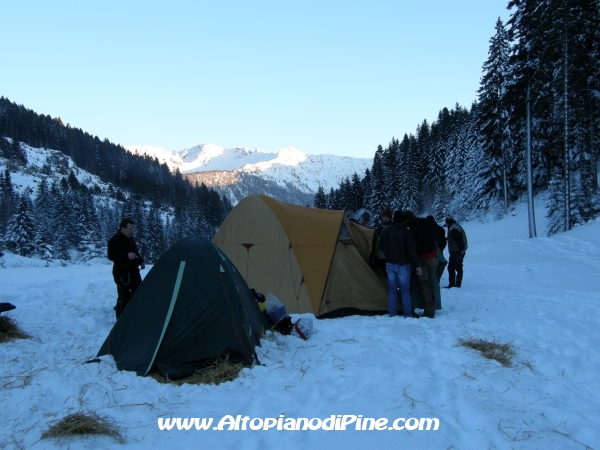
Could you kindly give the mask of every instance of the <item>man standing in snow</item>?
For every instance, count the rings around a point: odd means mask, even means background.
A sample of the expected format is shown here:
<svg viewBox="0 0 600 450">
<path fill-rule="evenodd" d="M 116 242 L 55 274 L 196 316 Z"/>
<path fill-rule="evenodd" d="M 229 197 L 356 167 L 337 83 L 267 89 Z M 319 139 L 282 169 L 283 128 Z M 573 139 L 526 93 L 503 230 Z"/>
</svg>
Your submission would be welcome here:
<svg viewBox="0 0 600 450">
<path fill-rule="evenodd" d="M 399 285 L 404 317 L 413 317 L 410 295 L 410 278 L 412 269 L 411 264 L 416 268 L 417 276 L 421 276 L 421 270 L 418 266 L 418 262 L 415 247 L 415 243 L 412 232 L 407 228 L 403 221 L 403 215 L 401 211 L 396 211 L 393 216 L 392 224 L 381 231 L 380 246 L 385 255 L 386 267 L 388 278 L 388 306 L 389 316 L 393 317 L 397 315 L 397 291 Z"/>
<path fill-rule="evenodd" d="M 118 296 L 117 303 L 114 309 L 116 313 L 116 318 L 118 319 L 142 282 L 139 269 L 145 269 L 145 263 L 140 255 L 133 237 L 134 225 L 134 221 L 129 218 L 123 218 L 120 223 L 118 232 L 108 241 L 108 259 L 114 262 L 112 273 L 117 286 Z"/>
<path fill-rule="evenodd" d="M 424 316 L 433 319 L 435 314 L 436 273 L 438 261 L 436 237 L 436 224 L 425 218 L 418 218 L 410 211 L 408 210 L 403 212 L 403 220 L 413 234 L 415 241 L 416 250 L 418 261 L 422 274 L 418 279 L 419 285 L 423 300 L 424 312 Z"/>
<path fill-rule="evenodd" d="M 445 288 L 461 287 L 463 276 L 463 262 L 468 246 L 466 234 L 464 230 L 455 220 L 452 216 L 448 215 L 446 218 L 445 222 L 448 229 L 447 242 L 448 240 L 449 258 L 448 268 L 449 276 L 449 285 Z"/>
<path fill-rule="evenodd" d="M 374 266 L 381 271 L 384 276 L 386 273 L 385 256 L 380 247 L 380 238 L 383 230 L 390 226 L 392 218 L 392 212 L 390 208 L 385 208 L 381 214 L 381 223 L 374 232 L 372 243 L 372 249 L 369 260 L 370 264 Z"/>
</svg>

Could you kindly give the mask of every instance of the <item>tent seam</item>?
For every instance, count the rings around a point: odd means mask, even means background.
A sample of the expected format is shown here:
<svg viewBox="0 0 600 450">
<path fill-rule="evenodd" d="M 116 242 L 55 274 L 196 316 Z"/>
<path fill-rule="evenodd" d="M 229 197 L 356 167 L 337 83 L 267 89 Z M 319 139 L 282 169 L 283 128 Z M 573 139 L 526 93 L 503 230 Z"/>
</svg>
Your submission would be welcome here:
<svg viewBox="0 0 600 450">
<path fill-rule="evenodd" d="M 165 334 L 168 324 L 169 323 L 173 313 L 174 307 L 180 288 L 186 261 L 181 261 L 171 301 L 167 312 L 167 316 L 163 325 L 163 328 L 153 355 L 144 376 L 148 374 L 153 364 Z"/>
</svg>

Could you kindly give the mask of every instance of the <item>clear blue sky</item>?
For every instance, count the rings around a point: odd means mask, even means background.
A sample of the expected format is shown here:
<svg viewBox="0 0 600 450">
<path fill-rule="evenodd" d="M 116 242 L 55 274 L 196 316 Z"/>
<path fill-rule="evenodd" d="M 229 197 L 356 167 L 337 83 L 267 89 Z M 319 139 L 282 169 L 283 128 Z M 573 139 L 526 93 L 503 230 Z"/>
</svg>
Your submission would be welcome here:
<svg viewBox="0 0 600 450">
<path fill-rule="evenodd" d="M 418 123 L 435 120 L 440 109 L 454 106 L 456 102 L 468 107 L 475 100 L 481 73 L 497 18 L 508 19 L 507 0 L 436 0 L 354 1 L 304 0 L 240 1 L 217 0 L 163 1 L 91 0 L 63 1 L 0 0 L 0 59 L 0 94 L 37 112 L 61 117 L 63 122 L 123 145 L 154 145 L 177 151 L 203 142 L 229 147 L 242 146 L 274 151 L 291 145 L 306 153 L 372 157 L 378 144 L 385 146 L 392 138 L 415 132 Z"/>
</svg>

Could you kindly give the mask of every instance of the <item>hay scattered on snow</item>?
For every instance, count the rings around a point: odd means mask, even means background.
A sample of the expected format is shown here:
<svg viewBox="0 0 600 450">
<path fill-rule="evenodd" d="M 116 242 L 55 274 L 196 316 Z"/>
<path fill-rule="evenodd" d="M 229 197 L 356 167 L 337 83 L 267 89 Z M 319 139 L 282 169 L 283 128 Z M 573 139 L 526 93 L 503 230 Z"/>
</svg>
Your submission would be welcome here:
<svg viewBox="0 0 600 450">
<path fill-rule="evenodd" d="M 119 430 L 115 422 L 112 418 L 98 416 L 96 412 L 92 411 L 84 412 L 80 412 L 68 415 L 62 419 L 48 423 L 49 429 L 42 434 L 42 439 L 71 437 L 85 435 L 105 435 L 113 438 L 123 445 L 126 442 Z"/>
<path fill-rule="evenodd" d="M 512 367 L 513 365 L 512 360 L 516 353 L 514 346 L 510 343 L 500 343 L 494 336 L 492 340 L 488 340 L 471 336 L 470 334 L 467 338 L 459 338 L 458 345 L 479 351 L 484 358 L 495 360 L 506 367 Z"/>
<path fill-rule="evenodd" d="M 22 331 L 15 320 L 12 317 L 0 315 L 0 343 L 4 343 L 16 339 L 27 339 L 31 337 L 28 334 Z"/>
<path fill-rule="evenodd" d="M 198 370 L 194 373 L 188 376 L 175 380 L 171 380 L 164 377 L 158 372 L 151 372 L 150 376 L 161 383 L 171 383 L 180 386 L 186 383 L 191 384 L 213 384 L 218 385 L 221 383 L 231 381 L 237 378 L 240 372 L 245 366 L 241 363 L 229 363 L 229 355 L 220 355 L 211 360 L 206 367 Z"/>
</svg>

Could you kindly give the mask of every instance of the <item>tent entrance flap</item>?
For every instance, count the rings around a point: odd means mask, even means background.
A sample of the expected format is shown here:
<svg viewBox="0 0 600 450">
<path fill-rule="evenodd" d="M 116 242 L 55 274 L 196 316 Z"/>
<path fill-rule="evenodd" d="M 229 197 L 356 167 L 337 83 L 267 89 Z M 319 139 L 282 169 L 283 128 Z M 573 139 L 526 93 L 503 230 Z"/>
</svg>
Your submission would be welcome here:
<svg viewBox="0 0 600 450">
<path fill-rule="evenodd" d="M 174 308 L 181 284 L 186 262 L 181 260 L 174 288 L 171 300 L 168 311 L 166 315 L 161 334 L 154 352 L 144 376 L 148 374 L 153 364 L 163 339 L 171 317 L 173 312 Z"/>
</svg>

